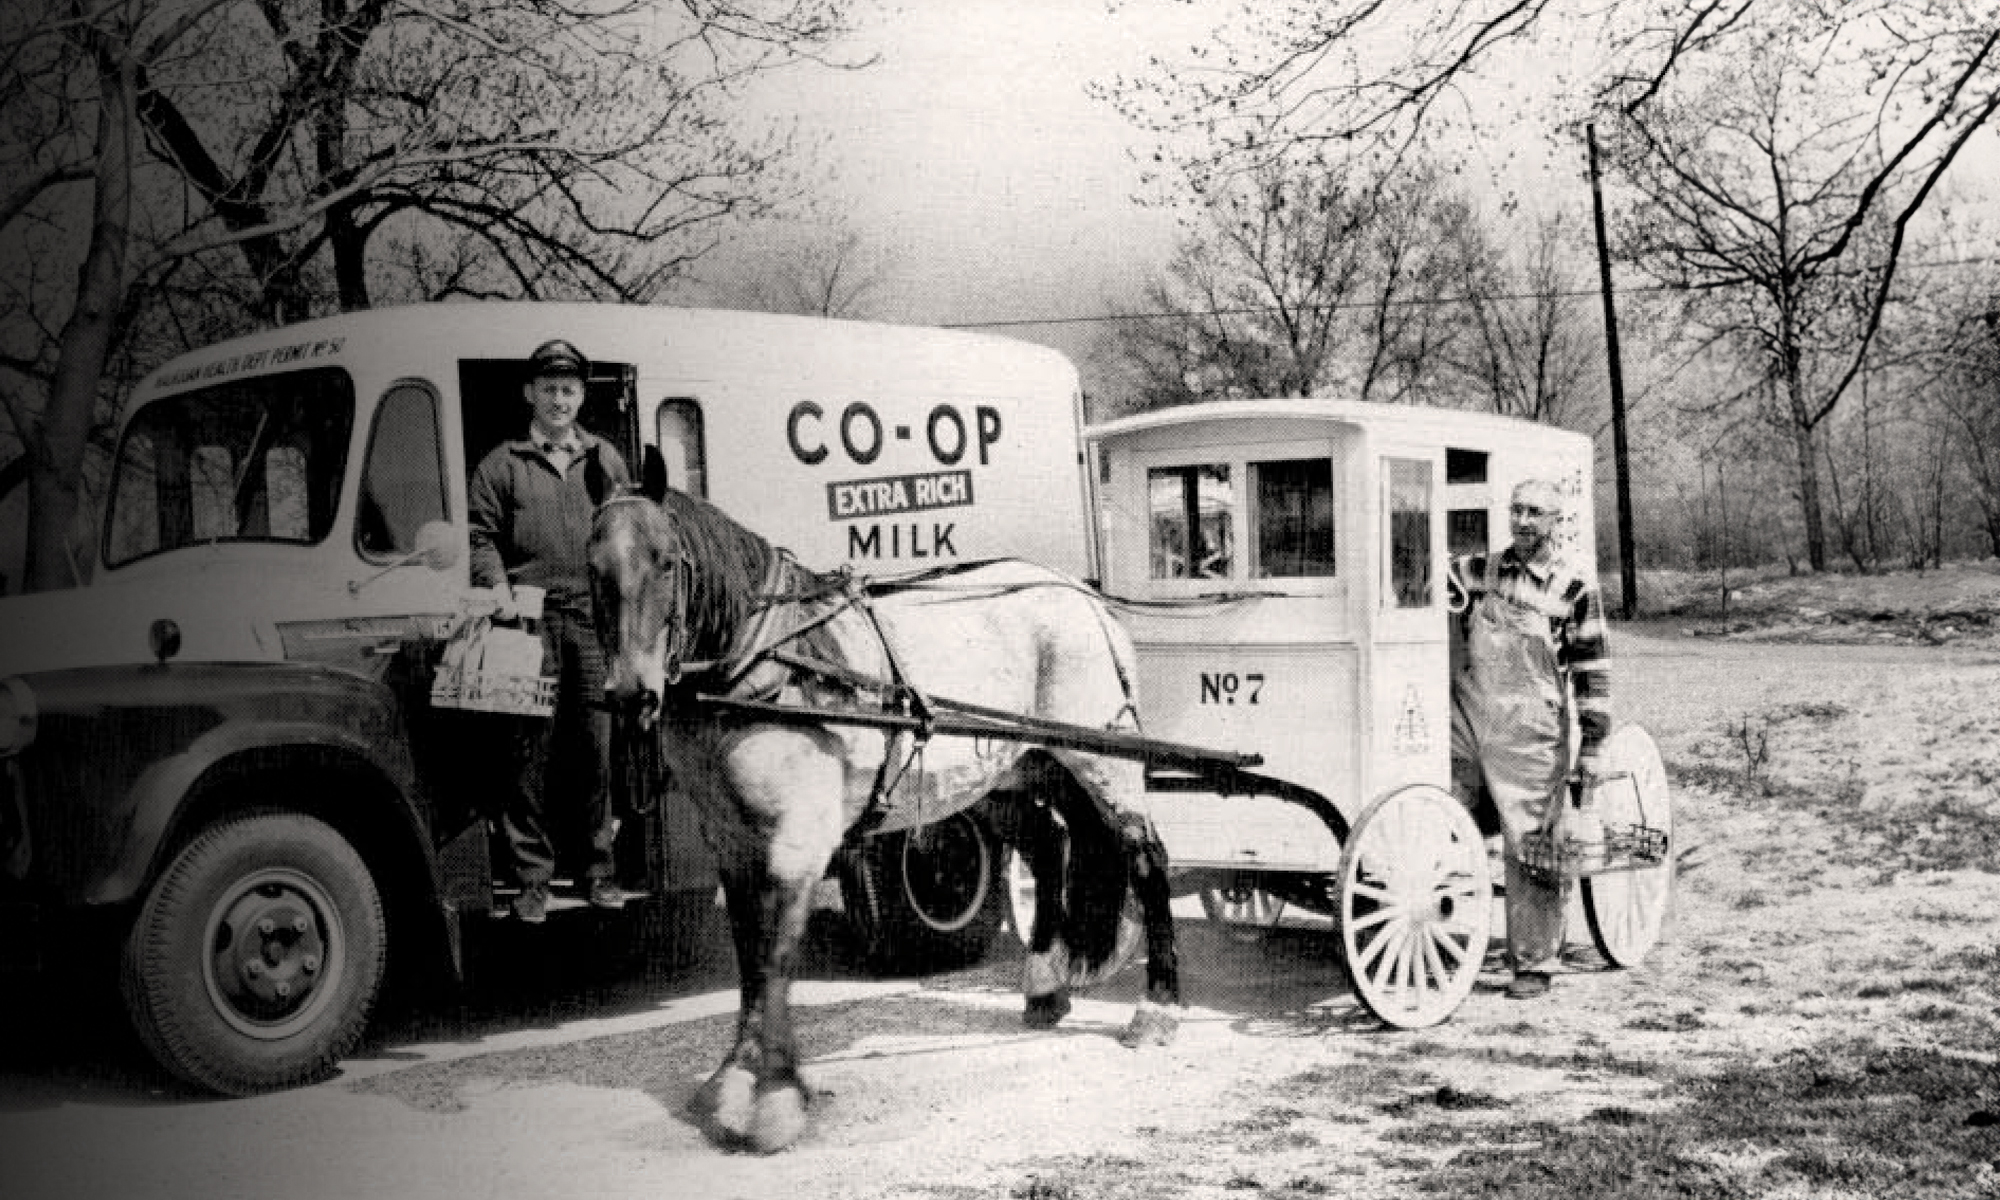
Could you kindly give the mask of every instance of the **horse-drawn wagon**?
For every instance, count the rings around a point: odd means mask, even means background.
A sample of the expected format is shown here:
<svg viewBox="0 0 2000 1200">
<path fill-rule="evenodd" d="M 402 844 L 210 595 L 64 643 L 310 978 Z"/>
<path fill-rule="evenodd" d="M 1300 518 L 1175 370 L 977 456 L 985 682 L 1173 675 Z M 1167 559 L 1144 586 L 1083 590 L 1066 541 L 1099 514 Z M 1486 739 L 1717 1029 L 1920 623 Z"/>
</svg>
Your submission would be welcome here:
<svg viewBox="0 0 2000 1200">
<path fill-rule="evenodd" d="M 1334 917 L 1355 996 L 1386 1023 L 1414 1027 L 1445 1019 L 1469 993 L 1480 971 L 1489 929 L 1488 814 L 1450 792 L 1455 597 L 1449 557 L 1504 546 L 1511 490 L 1529 478 L 1555 483 L 1567 503 L 1554 539 L 1581 573 L 1595 576 L 1591 442 L 1581 435 L 1488 414 L 1327 400 L 1213 402 L 1130 417 L 1089 429 L 1103 578 L 1138 646 L 1139 708 L 1153 737 L 1263 756 L 1256 773 L 1149 766 L 1147 804 L 1184 886 L 1199 888 L 1211 919 L 1270 922 L 1286 904 Z M 1670 802 L 1657 751 L 1642 728 L 1614 733 L 1595 801 L 1603 830 L 1586 832 L 1574 820 L 1535 855 L 1549 874 L 1582 879 L 1581 904 L 1597 944 L 1615 965 L 1636 963 L 1656 941 L 1672 891 Z"/>
<path fill-rule="evenodd" d="M 1143 921 L 1148 956 L 1145 997 L 1124 1039 L 1133 1046 L 1170 1038 L 1180 1000 L 1169 877 L 1200 870 L 1219 913 L 1233 897 L 1264 893 L 1332 914 L 1356 999 L 1388 1024 L 1414 1028 L 1449 1017 L 1481 973 L 1493 918 L 1487 842 L 1468 801 L 1450 792 L 1453 575 L 1446 548 L 1488 550 L 1495 510 L 1529 477 L 1568 495 L 1569 521 L 1553 534 L 1571 555 L 1589 554 L 1589 441 L 1576 435 L 1462 414 L 1314 401 L 1215 404 L 1140 417 L 1094 431 L 1106 597 L 1064 573 L 1017 561 L 971 563 L 884 579 L 810 570 L 715 507 L 650 480 L 649 496 L 623 496 L 599 508 L 588 551 L 613 704 L 635 740 L 651 728 L 685 795 L 700 808 L 720 860 L 744 986 L 737 1040 L 699 1101 L 725 1135 L 771 1149 L 797 1136 L 805 1104 L 784 995 L 810 892 L 841 846 L 877 827 L 913 827 L 996 800 L 1013 810 L 1014 843 L 1035 891 L 1014 922 L 1027 946 L 1028 1023 L 1059 1021 L 1071 986 L 1114 967 L 1134 942 L 1115 933 L 1128 894 Z M 1581 881 L 1590 928 L 1613 963 L 1633 963 L 1655 942 L 1672 886 L 1671 817 L 1657 751 L 1634 726 L 1611 737 L 1587 798 L 1597 824 L 1558 818 L 1524 841 L 1523 862 L 1543 882 Z M 1560 782 L 1551 809 L 1566 815 L 1572 796 Z"/>
</svg>

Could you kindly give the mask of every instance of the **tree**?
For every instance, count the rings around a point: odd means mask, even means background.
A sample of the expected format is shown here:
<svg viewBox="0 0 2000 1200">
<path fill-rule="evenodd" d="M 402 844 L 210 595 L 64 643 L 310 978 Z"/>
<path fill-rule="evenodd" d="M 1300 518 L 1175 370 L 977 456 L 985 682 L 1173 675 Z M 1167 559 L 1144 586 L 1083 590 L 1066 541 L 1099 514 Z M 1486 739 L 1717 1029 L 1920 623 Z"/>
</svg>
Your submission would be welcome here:
<svg viewBox="0 0 2000 1200">
<path fill-rule="evenodd" d="M 876 316 L 879 295 L 892 276 L 888 256 L 870 248 L 860 231 L 843 225 L 816 237 L 809 236 L 774 246 L 744 271 L 736 284 L 720 289 L 723 300 L 763 311 L 834 318 L 862 319 Z"/>
<path fill-rule="evenodd" d="M 378 288 L 392 295 L 585 295 L 648 300 L 716 242 L 722 223 L 783 200 L 796 146 L 784 135 L 744 142 L 730 131 L 730 102 L 745 79 L 802 60 L 823 61 L 846 30 L 844 0 L 716 0 L 659 5 L 620 0 L 585 7 L 549 0 L 143 0 L 107 7 L 73 0 L 36 0 L 0 19 L 0 158 L 9 168 L 0 207 L 7 413 L 31 463 L 30 587 L 59 585 L 84 449 L 106 366 L 133 328 L 181 325 L 173 303 L 193 297 L 196 318 L 268 324 L 371 303 Z M 74 277 L 58 278 L 45 263 L 76 261 Z M 235 330 L 180 326 L 197 340 Z M 242 306 L 213 303 L 218 292 L 243 297 Z"/>
<path fill-rule="evenodd" d="M 1576 303 L 1582 290 L 1565 252 L 1570 240 L 1570 219 L 1560 210 L 1538 219 L 1518 261 L 1495 243 L 1483 224 L 1464 222 L 1457 228 L 1464 243 L 1456 257 L 1461 273 L 1455 288 L 1458 335 L 1445 343 L 1442 356 L 1456 388 L 1496 413 L 1555 425 L 1576 426 L 1585 418 L 1601 368 L 1602 354 L 1596 323 L 1577 314 Z"/>
<path fill-rule="evenodd" d="M 1199 227 L 1180 245 L 1164 277 L 1150 284 L 1142 301 L 1153 316 L 1126 323 L 1114 338 L 1141 409 L 1184 402 L 1210 395 L 1289 397 L 1335 394 L 1381 400 L 1402 399 L 1422 388 L 1438 320 L 1423 301 L 1437 297 L 1456 270 L 1444 261 L 1459 244 L 1447 231 L 1466 218 L 1464 201 L 1444 188 L 1435 173 L 1416 174 L 1389 191 L 1338 173 L 1279 165 L 1240 180 L 1204 198 Z"/>
<path fill-rule="evenodd" d="M 1867 362 L 1892 301 L 1892 287 L 1913 220 L 1966 139 L 2000 103 L 2000 86 L 1914 169 L 1904 166 L 1925 152 L 1928 123 L 1895 139 L 1879 116 L 1854 116 L 1844 89 L 1847 73 L 1829 64 L 1822 41 L 1779 29 L 1756 43 L 1757 52 L 1738 62 L 1683 69 L 1646 104 L 1610 119 L 1612 159 L 1640 198 L 1624 231 L 1627 251 L 1642 269 L 1690 296 L 1689 313 L 1709 329 L 1753 348 L 1769 375 L 1794 449 L 1808 563 L 1817 571 L 1828 565 L 1816 434 Z M 1957 79 L 1982 73 L 2000 37 L 2000 27 L 1959 67 Z"/>
<path fill-rule="evenodd" d="M 1987 0 L 1866 0 L 1830 5 L 1813 0 L 1699 0 L 1683 5 L 1641 0 L 1455 0 L 1335 0 L 1279 9 L 1247 3 L 1209 45 L 1140 79 L 1108 81 L 1099 92 L 1160 139 L 1159 163 L 1204 185 L 1286 160 L 1338 160 L 1369 152 L 1400 163 L 1429 138 L 1484 120 L 1484 106 L 1556 131 L 1596 121 L 1621 133 L 1617 168 L 1644 193 L 1650 211 L 1689 232 L 1680 285 L 1708 290 L 1737 287 L 1761 291 L 1772 322 L 1768 344 L 1791 412 L 1809 559 L 1817 569 L 1826 561 L 1811 433 L 1836 405 L 1869 349 L 1892 288 L 1909 225 L 1969 140 L 2000 109 L 1999 20 Z M 1809 366 L 1800 326 L 1815 286 L 1861 279 L 1873 297 L 1840 360 Z M 1508 78 L 1509 54 L 1531 50 L 1545 59 L 1593 64 L 1581 74 L 1556 74 L 1542 96 L 1530 95 L 1525 71 Z M 1739 118 L 1710 138 L 1706 101 L 1731 104 Z M 1760 134 L 1738 104 L 1762 94 L 1771 119 Z M 1732 83 L 1758 79 L 1762 91 L 1739 98 Z M 1811 221 L 1809 230 L 1774 226 L 1798 217 Z M 1566 38 L 1585 53 L 1558 55 Z M 1866 254 L 1868 229 L 1882 236 Z"/>
<path fill-rule="evenodd" d="M 1970 484 L 1971 497 L 1992 554 L 2000 557 L 2000 289 L 1981 292 L 1951 298 L 1958 303 L 1945 305 L 1938 324 L 1943 334 L 1936 352 L 1932 392 L 1945 419 L 1956 430 L 1958 451 Z"/>
</svg>

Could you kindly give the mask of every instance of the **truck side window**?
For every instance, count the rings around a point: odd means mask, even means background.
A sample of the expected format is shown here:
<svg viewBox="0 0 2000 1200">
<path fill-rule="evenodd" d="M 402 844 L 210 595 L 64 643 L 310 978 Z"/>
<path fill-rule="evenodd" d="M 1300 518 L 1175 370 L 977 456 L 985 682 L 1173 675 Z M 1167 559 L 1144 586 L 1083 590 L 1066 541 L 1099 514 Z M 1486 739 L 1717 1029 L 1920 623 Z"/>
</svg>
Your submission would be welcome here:
<svg viewBox="0 0 2000 1200">
<path fill-rule="evenodd" d="M 702 498 L 707 498 L 703 416 L 699 402 L 690 398 L 669 398 L 661 402 L 656 415 L 657 445 L 667 472 L 667 483 L 676 490 Z"/>
<path fill-rule="evenodd" d="M 424 383 L 404 382 L 392 386 L 378 407 L 365 461 L 356 529 L 357 547 L 364 557 L 379 560 L 405 554 L 414 548 L 417 529 L 427 522 L 448 520 L 438 405 L 435 394 Z"/>
<path fill-rule="evenodd" d="M 1432 550 L 1433 471 L 1431 461 L 1387 457 L 1383 462 L 1383 473 L 1386 563 L 1384 608 L 1429 608 L 1433 603 Z"/>
<path fill-rule="evenodd" d="M 1252 576 L 1256 578 L 1335 576 L 1335 531 L 1331 460 L 1319 458 L 1250 463 L 1252 512 L 1251 525 Z"/>
<path fill-rule="evenodd" d="M 1230 463 L 1153 468 L 1148 471 L 1148 502 L 1150 517 L 1150 574 L 1153 579 L 1226 578 L 1232 576 L 1234 499 Z"/>
</svg>

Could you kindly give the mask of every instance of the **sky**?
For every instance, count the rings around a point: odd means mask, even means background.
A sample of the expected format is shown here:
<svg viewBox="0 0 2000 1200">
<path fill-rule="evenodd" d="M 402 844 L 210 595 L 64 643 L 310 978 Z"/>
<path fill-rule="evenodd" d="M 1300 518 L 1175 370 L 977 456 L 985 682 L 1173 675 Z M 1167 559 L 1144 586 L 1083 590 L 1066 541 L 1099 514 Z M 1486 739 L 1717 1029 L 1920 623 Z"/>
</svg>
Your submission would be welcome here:
<svg viewBox="0 0 2000 1200">
<path fill-rule="evenodd" d="M 852 0 L 862 26 L 851 47 L 880 61 L 860 71 L 799 70 L 766 80 L 751 109 L 798 121 L 803 135 L 824 138 L 823 163 L 829 175 L 819 194 L 822 221 L 853 230 L 888 264 L 869 316 L 924 324 L 978 324 L 1092 316 L 1137 308 L 1140 290 L 1169 260 L 1180 231 L 1175 212 L 1138 203 L 1145 138 L 1110 106 L 1086 94 L 1092 81 L 1143 73 L 1150 55 L 1181 60 L 1230 6 L 1149 0 Z M 1542 129 L 1502 119 L 1462 146 L 1466 177 L 1492 201 L 1504 190 L 1535 206 L 1559 205 L 1586 215 L 1590 198 L 1581 151 L 1551 142 Z M 1489 118 L 1561 71 L 1583 47 L 1558 37 L 1510 56 L 1491 102 L 1469 101 Z M 994 324 L 991 331 L 1054 345 L 1082 363 L 1104 325 L 1081 323 L 1032 325 Z M 1984 150 L 1968 149 L 1954 175 L 1978 175 L 2000 196 L 2000 161 L 1993 136 L 1982 135 Z M 754 246 L 721 253 L 704 266 L 710 278 L 726 277 Z"/>
<path fill-rule="evenodd" d="M 849 225 L 889 260 L 878 315 L 884 319 L 939 324 L 1098 314 L 1130 297 L 1169 257 L 1177 231 L 1172 213 L 1135 203 L 1140 171 L 1129 155 L 1137 136 L 1120 115 L 1085 94 L 1091 80 L 1141 69 L 1149 52 L 1179 50 L 1209 19 L 1175 5 L 1139 4 L 1114 15 L 1101 0 L 945 0 L 912 4 L 896 14 L 866 3 L 870 17 L 855 45 L 882 57 L 865 71 L 798 71 L 769 82 L 758 102 L 774 114 L 796 114 L 804 135 L 826 137 L 824 160 L 832 175 L 820 194 L 822 217 Z M 1011 328 L 1010 333 L 1071 349 L 1090 336 L 1088 328 Z M 1180 29 L 1159 26 L 1158 17 L 1182 13 Z M 727 272 L 733 259 L 726 255 L 708 269 Z"/>
</svg>

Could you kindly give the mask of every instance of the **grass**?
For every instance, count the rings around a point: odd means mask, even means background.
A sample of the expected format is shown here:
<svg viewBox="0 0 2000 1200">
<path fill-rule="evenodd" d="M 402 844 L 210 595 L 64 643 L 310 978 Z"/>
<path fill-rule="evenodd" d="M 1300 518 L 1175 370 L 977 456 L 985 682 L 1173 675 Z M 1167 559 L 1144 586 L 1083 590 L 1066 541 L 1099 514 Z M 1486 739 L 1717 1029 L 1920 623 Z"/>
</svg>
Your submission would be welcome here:
<svg viewBox="0 0 2000 1200">
<path fill-rule="evenodd" d="M 1105 1200 L 1246 1193 L 1288 1198 L 1365 1193 L 1548 1200 L 1741 1200 L 1770 1196 L 1951 1200 L 2000 1196 L 2000 1030 L 1992 996 L 2000 986 L 2000 948 L 1943 948 L 1977 931 L 1972 910 L 1959 890 L 1917 893 L 1883 915 L 1906 934 L 1886 951 L 1843 953 L 1843 921 L 1747 944 L 1735 937 L 1689 939 L 1685 992 L 1635 1007 L 1618 1026 L 1646 1040 L 1580 1036 L 1566 1052 L 1522 1050 L 1504 1035 L 1539 1032 L 1530 1022 L 1488 1024 L 1472 1040 L 1413 1037 L 1391 1053 L 1300 1071 L 1265 1087 L 1256 1106 L 1220 1128 L 1256 1162 L 1181 1160 L 1184 1138 L 1137 1168 L 1096 1171 L 1078 1162 L 1041 1178 L 1054 1186 L 1033 1200 Z M 1763 923 L 1816 889 L 1949 880 L 1947 872 L 2000 872 L 2000 755 L 1983 749 L 2000 738 L 2000 724 L 1985 707 L 1988 677 L 1943 681 L 1830 680 L 1717 722 L 1692 745 L 1667 746 L 1675 790 L 1699 783 L 1718 807 L 1760 814 L 1728 852 L 1755 874 L 1711 881 L 1713 905 Z M 1820 1040 L 1758 1055 L 1724 1042 L 1710 1050 L 1638 1055 L 1633 1047 L 1747 1018 L 1792 1016 L 1787 1028 Z M 1495 1079 L 1555 1073 L 1579 1100 L 1575 1114 L 1551 1119 L 1546 1095 L 1516 1100 L 1444 1082 L 1426 1063 L 1490 1064 Z M 1823 943 L 1812 981 L 1788 973 L 1780 949 Z M 1876 792 L 1885 777 L 1923 785 Z"/>
<path fill-rule="evenodd" d="M 1993 1136 L 1995 1068 L 1974 1059 L 1850 1038 L 1784 1054 L 1771 1063 L 1736 1062 L 1710 1074 L 1673 1075 L 1660 1110 L 1643 1114 L 1619 1107 L 1599 1108 L 1577 1123 L 1486 1121 L 1479 1126 L 1482 1145 L 1467 1148 L 1424 1175 L 1417 1185 L 1426 1194 L 1542 1200 L 1588 1195 L 1608 1200 L 1754 1197 L 1781 1191 L 1839 1191 L 1856 1195 L 1909 1197 L 1913 1200 L 1995 1194 L 2000 1141 Z"/>
<path fill-rule="evenodd" d="M 1808 698 L 1733 718 L 1672 757 L 1667 764 L 1674 789 L 1695 788 L 1724 795 L 1731 803 L 1770 810 L 1835 831 L 1831 857 L 1812 863 L 1815 872 L 1831 865 L 1869 869 L 1884 883 L 1905 872 L 1971 870 L 2000 873 L 2000 778 L 1985 761 L 1955 759 L 1897 770 L 1899 776 L 1921 782 L 1923 791 L 1894 803 L 1872 804 L 1859 760 L 1827 752 L 1827 728 L 1854 715 L 1845 703 Z M 1742 890 L 1731 902 L 1739 910 L 1767 906 L 1772 897 L 1755 887 Z"/>
</svg>

